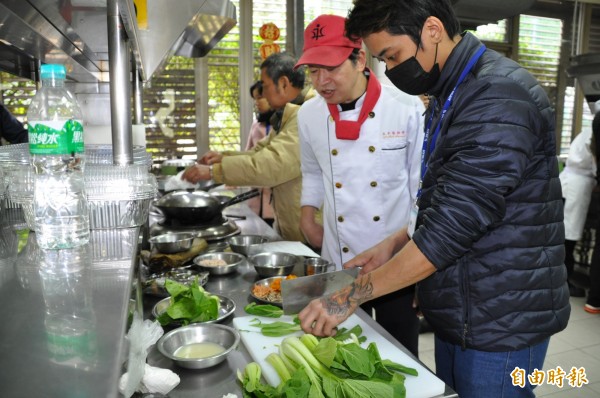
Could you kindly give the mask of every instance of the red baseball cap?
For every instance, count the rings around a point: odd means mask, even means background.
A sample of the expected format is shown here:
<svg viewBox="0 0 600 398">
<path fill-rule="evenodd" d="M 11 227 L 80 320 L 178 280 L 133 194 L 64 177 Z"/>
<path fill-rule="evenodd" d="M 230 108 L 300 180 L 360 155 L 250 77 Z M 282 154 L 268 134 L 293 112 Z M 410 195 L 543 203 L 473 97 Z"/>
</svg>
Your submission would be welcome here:
<svg viewBox="0 0 600 398">
<path fill-rule="evenodd" d="M 344 36 L 345 30 L 345 18 L 334 15 L 321 15 L 312 21 L 307 27 L 304 32 L 304 42 L 303 53 L 294 68 L 296 68 L 302 65 L 319 65 L 331 67 L 338 66 L 346 60 L 354 49 L 360 49 L 362 46 L 362 40 L 353 41 Z"/>
</svg>

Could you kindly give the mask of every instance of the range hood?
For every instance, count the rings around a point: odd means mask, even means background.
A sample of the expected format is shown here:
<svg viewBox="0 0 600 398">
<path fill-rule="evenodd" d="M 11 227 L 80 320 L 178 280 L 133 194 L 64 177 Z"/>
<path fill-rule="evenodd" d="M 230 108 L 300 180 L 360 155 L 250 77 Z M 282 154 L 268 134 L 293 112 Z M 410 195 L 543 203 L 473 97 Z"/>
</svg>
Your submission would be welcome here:
<svg viewBox="0 0 600 398">
<path fill-rule="evenodd" d="M 77 82 L 107 82 L 109 78 L 107 19 L 107 0 L 0 0 L 0 69 L 22 77 L 33 79 L 40 63 L 62 63 L 67 67 L 68 77 Z M 133 0 L 118 0 L 120 15 L 129 40 L 136 64 L 143 81 L 148 81 L 154 74 L 158 73 L 172 55 L 177 54 L 192 57 L 204 57 L 215 45 L 236 23 L 235 6 L 228 0 L 142 0 L 147 18 L 143 26 L 138 26 Z"/>
<path fill-rule="evenodd" d="M 235 7 L 230 1 L 214 0 L 179 0 L 175 2 L 168 0 L 148 0 L 148 29 L 140 29 L 138 33 L 142 62 L 146 70 L 150 71 L 150 75 L 161 71 L 165 64 L 173 54 L 188 57 L 204 57 L 231 29 L 236 23 Z"/>
<path fill-rule="evenodd" d="M 480 25 L 485 25 L 491 23 L 495 23 L 503 19 L 509 18 L 523 13 L 535 4 L 537 0 L 452 0 L 453 7 L 461 24 L 461 29 L 474 29 Z"/>
<path fill-rule="evenodd" d="M 595 106 L 595 102 L 600 100 L 600 53 L 588 53 L 571 57 L 570 65 L 567 69 L 567 75 L 570 77 L 576 78 L 579 85 L 591 110 L 592 114 L 596 112 Z"/>
</svg>

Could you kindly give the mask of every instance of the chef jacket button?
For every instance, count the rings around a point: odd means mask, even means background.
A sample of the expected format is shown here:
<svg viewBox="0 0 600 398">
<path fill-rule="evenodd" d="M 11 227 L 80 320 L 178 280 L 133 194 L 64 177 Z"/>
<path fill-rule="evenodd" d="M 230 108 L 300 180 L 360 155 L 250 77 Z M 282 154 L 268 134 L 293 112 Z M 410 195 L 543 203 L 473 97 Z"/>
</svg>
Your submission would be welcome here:
<svg viewBox="0 0 600 398">
<path fill-rule="evenodd" d="M 333 149 L 331 152 L 332 155 L 335 156 L 338 154 L 338 150 L 337 149 Z"/>
<path fill-rule="evenodd" d="M 380 220 L 380 216 L 374 216 L 373 218 L 373 222 L 374 221 L 376 222 Z"/>
<path fill-rule="evenodd" d="M 369 112 L 368 116 L 370 117 L 368 118 L 373 118 L 375 117 L 375 113 L 371 111 L 372 112 Z"/>
<path fill-rule="evenodd" d="M 370 184 L 371 187 L 377 187 L 378 183 L 376 181 L 372 181 Z"/>
<path fill-rule="evenodd" d="M 340 182 L 336 182 L 335 185 L 335 187 L 339 189 L 340 187 L 341 189 L 342 185 Z"/>
<path fill-rule="evenodd" d="M 349 248 L 347 247 L 343 247 L 342 250 L 344 253 L 348 253 L 349 252 Z"/>
<path fill-rule="evenodd" d="M 368 152 L 375 152 L 376 148 L 373 146 L 369 146 L 368 150 L 370 151 Z"/>
<path fill-rule="evenodd" d="M 337 220 L 340 222 L 344 222 L 344 217 L 342 216 L 338 216 Z"/>
</svg>

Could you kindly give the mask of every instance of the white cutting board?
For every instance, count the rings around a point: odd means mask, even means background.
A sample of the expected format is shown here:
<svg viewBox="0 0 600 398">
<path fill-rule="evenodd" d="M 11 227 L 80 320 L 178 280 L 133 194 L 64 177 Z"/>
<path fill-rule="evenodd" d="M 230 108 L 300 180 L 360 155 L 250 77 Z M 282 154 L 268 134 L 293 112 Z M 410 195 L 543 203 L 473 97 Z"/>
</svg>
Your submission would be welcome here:
<svg viewBox="0 0 600 398">
<path fill-rule="evenodd" d="M 418 371 L 418 376 L 405 375 L 406 398 L 429 398 L 444 394 L 445 384 L 430 371 L 382 336 L 354 313 L 341 326 L 350 329 L 359 323 L 367 340 L 362 346 L 366 347 L 370 342 L 375 342 L 382 358 L 391 360 L 406 366 L 414 368 Z M 271 386 L 276 386 L 280 383 L 280 379 L 273 367 L 266 361 L 266 357 L 273 352 L 278 352 L 281 341 L 288 336 L 276 337 L 264 337 L 258 328 L 250 326 L 253 320 L 257 318 L 264 322 L 271 322 L 275 321 L 292 322 L 292 316 L 284 316 L 278 319 L 253 316 L 235 317 L 232 324 L 240 333 L 241 339 L 254 361 L 260 364 L 264 378 Z M 300 335 L 303 333 L 298 331 L 295 335 Z"/>
</svg>

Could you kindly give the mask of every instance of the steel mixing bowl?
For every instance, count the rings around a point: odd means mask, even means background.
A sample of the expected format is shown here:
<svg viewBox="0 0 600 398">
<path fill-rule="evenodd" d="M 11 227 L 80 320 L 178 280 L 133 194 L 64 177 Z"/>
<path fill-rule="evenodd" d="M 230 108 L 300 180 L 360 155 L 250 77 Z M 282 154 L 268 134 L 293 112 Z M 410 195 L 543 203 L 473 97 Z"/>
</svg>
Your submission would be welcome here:
<svg viewBox="0 0 600 398">
<path fill-rule="evenodd" d="M 196 236 L 194 234 L 185 232 L 178 232 L 176 233 L 168 233 L 155 236 L 149 239 L 149 243 L 161 253 L 171 254 L 189 250 L 192 246 L 193 241 Z"/>
<path fill-rule="evenodd" d="M 251 255 L 250 250 L 252 246 L 268 242 L 269 240 L 266 236 L 258 235 L 245 235 L 244 234 L 240 235 L 234 236 L 228 239 L 228 243 L 232 251 L 238 253 L 242 254 L 246 256 Z"/>
<path fill-rule="evenodd" d="M 293 270 L 300 258 L 297 256 L 291 254 L 279 252 L 266 252 L 253 255 L 248 257 L 248 261 L 252 264 L 260 277 L 286 276 L 292 273 Z"/>
<path fill-rule="evenodd" d="M 224 361 L 232 350 L 238 346 L 240 340 L 240 336 L 238 331 L 231 327 L 219 324 L 193 324 L 177 328 L 163 335 L 156 344 L 159 352 L 166 357 L 172 360 L 178 365 L 185 368 L 196 369 L 201 369 L 214 366 Z M 220 346 L 225 350 L 215 355 L 211 355 L 199 358 L 185 358 L 176 355 L 179 349 L 183 347 L 189 348 L 191 344 L 201 344 L 203 343 L 212 343 Z"/>
<path fill-rule="evenodd" d="M 212 252 L 210 253 L 201 254 L 193 259 L 194 264 L 213 275 L 225 275 L 234 272 L 245 259 L 245 257 L 239 253 L 227 252 Z M 225 265 L 217 265 L 203 264 L 203 262 L 215 262 L 225 262 Z"/>
</svg>

